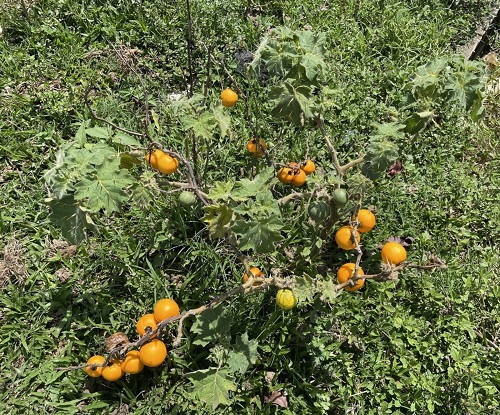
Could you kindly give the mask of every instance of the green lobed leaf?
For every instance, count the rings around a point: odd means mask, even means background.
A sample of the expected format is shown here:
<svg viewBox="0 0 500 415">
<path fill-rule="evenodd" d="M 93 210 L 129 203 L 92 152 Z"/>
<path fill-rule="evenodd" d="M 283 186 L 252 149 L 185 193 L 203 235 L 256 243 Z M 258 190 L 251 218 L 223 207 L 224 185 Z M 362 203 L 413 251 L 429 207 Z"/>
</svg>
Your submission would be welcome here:
<svg viewBox="0 0 500 415">
<path fill-rule="evenodd" d="M 391 138 L 399 138 L 404 137 L 404 132 L 402 131 L 405 127 L 404 125 L 395 123 L 386 123 L 384 124 L 376 124 L 377 131 L 373 134 L 367 147 L 365 157 L 364 156 L 365 162 L 362 168 L 362 171 L 364 175 L 373 180 L 377 178 L 397 159 L 398 155 L 397 146 L 388 139 Z"/>
<path fill-rule="evenodd" d="M 210 405 L 213 411 L 220 405 L 230 405 L 229 392 L 234 391 L 238 390 L 234 380 L 227 370 L 206 369 L 204 370 L 200 370 L 186 374 L 186 376 L 191 382 L 193 384 L 191 392 L 197 399 L 206 405 Z"/>
<path fill-rule="evenodd" d="M 326 51 L 326 37 L 325 33 L 316 33 L 309 31 L 301 31 L 297 33 L 297 38 L 303 52 L 303 54 L 300 60 L 300 65 L 304 68 L 307 79 L 313 81 L 318 75 L 327 70 L 327 66 L 324 59 Z"/>
<path fill-rule="evenodd" d="M 229 331 L 233 320 L 231 316 L 226 313 L 224 307 L 218 307 L 209 309 L 197 317 L 191 328 L 191 331 L 195 336 L 193 344 L 204 346 L 210 343 L 216 344 L 219 339 L 223 339 Z"/>
<path fill-rule="evenodd" d="M 89 143 L 85 144 L 84 148 L 92 153 L 92 157 L 91 164 L 96 166 L 101 164 L 105 162 L 106 160 L 116 158 L 117 153 L 115 149 L 104 142 L 99 142 L 97 143 Z M 72 156 L 72 152 L 71 150 L 67 156 Z"/>
<path fill-rule="evenodd" d="M 279 231 L 284 227 L 283 222 L 278 217 L 269 217 L 267 218 L 245 220 L 237 220 L 231 228 L 233 232 L 241 237 L 239 243 L 240 249 L 245 250 L 253 250 L 258 253 L 267 253 L 275 250 L 275 244 L 283 239 L 283 237 Z"/>
<path fill-rule="evenodd" d="M 151 171 L 146 171 L 140 176 L 139 180 L 136 181 L 131 188 L 131 195 L 130 200 L 131 204 L 143 210 L 149 207 L 149 205 L 153 202 L 155 194 L 156 194 L 155 190 L 156 186 L 155 173 Z"/>
<path fill-rule="evenodd" d="M 208 140 L 212 138 L 214 134 L 214 131 L 218 124 L 218 122 L 214 116 L 211 112 L 205 111 L 201 116 L 197 115 L 189 116 L 187 115 L 181 118 L 181 122 L 185 131 L 192 129 L 195 135 L 198 137 L 204 138 Z"/>
<path fill-rule="evenodd" d="M 120 162 L 119 156 L 114 159 L 101 165 L 90 175 L 82 178 L 75 186 L 75 200 L 81 200 L 86 199 L 86 205 L 89 210 L 96 212 L 103 208 L 108 213 L 115 211 L 119 211 L 121 204 L 128 199 L 128 194 L 123 190 L 134 183 L 134 179 L 127 170 L 119 168 Z"/>
<path fill-rule="evenodd" d="M 104 138 L 106 139 L 110 137 L 110 134 L 108 129 L 103 127 L 102 127 L 97 126 L 85 129 L 85 134 L 95 138 Z"/>
<path fill-rule="evenodd" d="M 332 279 L 328 279 L 326 280 L 318 281 L 318 290 L 321 294 L 320 300 L 329 303 L 334 303 L 338 297 L 339 293 L 334 289 L 337 284 L 337 281 Z"/>
<path fill-rule="evenodd" d="M 48 203 L 51 210 L 49 217 L 50 221 L 61 228 L 62 235 L 72 244 L 77 245 L 85 240 L 85 229 L 93 229 L 93 224 L 89 221 L 87 219 L 86 213 L 82 210 L 80 205 L 75 200 L 73 196 L 67 196 L 57 200 L 52 200 Z"/>
<path fill-rule="evenodd" d="M 418 112 L 414 113 L 409 117 L 405 121 L 405 127 L 404 132 L 414 135 L 419 133 L 425 130 L 434 118 L 434 112 L 430 111 L 426 111 L 422 112 Z"/>
<path fill-rule="evenodd" d="M 294 279 L 294 286 L 293 288 L 296 295 L 299 303 L 310 303 L 313 301 L 316 289 L 316 284 L 314 280 L 308 275 L 304 275 L 302 276 L 296 276 Z"/>
<path fill-rule="evenodd" d="M 227 364 L 231 373 L 239 372 L 240 374 L 244 374 L 250 366 L 256 362 L 258 357 L 257 346 L 258 348 L 258 340 L 249 340 L 248 333 L 244 333 L 243 335 L 237 337 L 232 351 L 230 351 Z"/>
<path fill-rule="evenodd" d="M 86 129 L 90 123 L 90 120 L 84 120 L 86 121 L 82 121 L 75 135 L 75 140 L 78 144 L 79 146 L 83 146 L 86 142 L 87 137 L 86 136 Z"/>
<path fill-rule="evenodd" d="M 223 109 L 226 109 L 222 106 L 217 106 L 213 111 L 213 116 L 220 130 L 221 137 L 225 137 L 228 135 L 227 134 L 228 129 L 229 131 L 231 118 L 228 112 Z"/>
<path fill-rule="evenodd" d="M 281 212 L 277 200 L 275 200 L 271 191 L 264 191 L 257 194 L 255 200 L 250 200 L 245 203 L 242 203 L 233 209 L 237 213 L 242 215 L 246 214 L 250 216 L 256 217 L 260 217 L 274 215 L 281 217 Z"/>
<path fill-rule="evenodd" d="M 289 82 L 285 81 L 282 85 L 271 88 L 269 95 L 269 99 L 276 102 L 275 107 L 271 110 L 271 114 L 276 117 L 288 119 L 296 125 L 303 126 L 306 118 L 313 118 L 314 103 L 313 99 L 313 91 L 311 87 L 304 85 L 295 87 Z"/>
<path fill-rule="evenodd" d="M 369 178 L 362 174 L 357 172 L 353 173 L 349 172 L 351 173 L 346 177 L 346 183 L 350 194 L 361 193 L 363 194 L 374 187 L 373 181 L 369 179 Z"/>
<path fill-rule="evenodd" d="M 211 188 L 208 195 L 210 200 L 214 201 L 223 200 L 227 200 L 231 195 L 231 191 L 234 185 L 234 182 L 230 181 L 228 182 L 215 182 L 214 187 Z"/>
<path fill-rule="evenodd" d="M 231 198 L 236 201 L 244 201 L 251 197 L 256 197 L 257 195 L 265 190 L 269 189 L 271 182 L 274 177 L 275 173 L 274 168 L 265 168 L 257 175 L 251 180 L 246 178 L 236 182 L 234 185 L 233 191 L 231 193 Z"/>
<path fill-rule="evenodd" d="M 119 131 L 113 136 L 112 141 L 115 143 L 128 146 L 131 147 L 142 147 L 142 145 L 137 139 L 130 135 L 126 133 Z"/>
</svg>

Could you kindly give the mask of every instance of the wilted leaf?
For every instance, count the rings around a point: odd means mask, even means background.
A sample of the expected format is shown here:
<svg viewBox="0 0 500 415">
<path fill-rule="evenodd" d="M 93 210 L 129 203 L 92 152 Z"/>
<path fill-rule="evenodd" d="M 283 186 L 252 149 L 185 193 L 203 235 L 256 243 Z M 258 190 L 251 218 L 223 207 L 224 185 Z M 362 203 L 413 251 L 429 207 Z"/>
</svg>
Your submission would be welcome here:
<svg viewBox="0 0 500 415">
<path fill-rule="evenodd" d="M 414 241 L 414 238 L 412 237 L 408 237 L 390 236 L 392 237 L 388 237 L 387 240 L 389 242 L 397 242 L 401 244 L 401 245 L 405 247 L 409 247 Z"/>
<path fill-rule="evenodd" d="M 213 205 L 204 207 L 206 213 L 202 220 L 206 223 L 211 235 L 217 238 L 221 238 L 225 235 L 228 225 L 231 221 L 233 216 L 233 210 L 229 206 L 225 205 Z"/>
<path fill-rule="evenodd" d="M 129 343 L 129 339 L 127 335 L 125 333 L 121 332 L 116 332 L 107 338 L 105 343 L 106 349 L 109 353 L 111 351 L 117 347 Z"/>
<path fill-rule="evenodd" d="M 265 398 L 265 402 L 268 403 L 275 404 L 283 408 L 288 408 L 288 401 L 286 396 L 280 391 L 274 391 L 270 396 Z"/>
</svg>

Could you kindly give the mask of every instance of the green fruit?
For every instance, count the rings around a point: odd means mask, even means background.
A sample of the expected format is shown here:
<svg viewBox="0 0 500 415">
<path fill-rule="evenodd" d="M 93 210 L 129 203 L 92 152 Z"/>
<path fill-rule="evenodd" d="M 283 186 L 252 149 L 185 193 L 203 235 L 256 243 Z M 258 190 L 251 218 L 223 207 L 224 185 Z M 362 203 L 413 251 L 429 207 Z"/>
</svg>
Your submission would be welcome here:
<svg viewBox="0 0 500 415">
<path fill-rule="evenodd" d="M 335 205 L 339 207 L 343 206 L 347 203 L 348 199 L 347 193 L 344 189 L 340 188 L 338 188 L 333 192 L 332 199 Z"/>
<path fill-rule="evenodd" d="M 196 204 L 197 200 L 196 196 L 191 192 L 187 191 L 184 191 L 180 193 L 179 198 L 179 202 L 182 207 L 187 208 L 191 207 Z"/>
<path fill-rule="evenodd" d="M 308 213 L 310 218 L 317 222 L 321 222 L 325 220 L 330 216 L 331 212 L 330 206 L 324 201 L 317 200 L 310 203 L 308 209 Z"/>
</svg>

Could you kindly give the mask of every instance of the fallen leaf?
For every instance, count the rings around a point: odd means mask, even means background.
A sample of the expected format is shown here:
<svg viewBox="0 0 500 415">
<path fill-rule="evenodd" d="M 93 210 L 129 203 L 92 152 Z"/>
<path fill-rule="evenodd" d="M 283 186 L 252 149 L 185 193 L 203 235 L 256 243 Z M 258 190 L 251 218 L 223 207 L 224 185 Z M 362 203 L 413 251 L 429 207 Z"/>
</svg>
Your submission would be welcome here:
<svg viewBox="0 0 500 415">
<path fill-rule="evenodd" d="M 127 335 L 125 333 L 121 332 L 117 332 L 108 337 L 106 341 L 106 348 L 108 352 L 110 352 L 117 347 L 125 344 L 129 343 L 129 339 Z"/>
<path fill-rule="evenodd" d="M 409 236 L 407 237 L 392 236 L 387 239 L 388 242 L 396 242 L 400 243 L 403 247 L 408 247 L 414 242 L 414 238 Z"/>
<path fill-rule="evenodd" d="M 281 392 L 283 391 L 274 391 L 269 397 L 265 398 L 265 402 L 268 403 L 275 404 L 283 408 L 288 408 L 288 402 L 287 397 Z"/>
</svg>

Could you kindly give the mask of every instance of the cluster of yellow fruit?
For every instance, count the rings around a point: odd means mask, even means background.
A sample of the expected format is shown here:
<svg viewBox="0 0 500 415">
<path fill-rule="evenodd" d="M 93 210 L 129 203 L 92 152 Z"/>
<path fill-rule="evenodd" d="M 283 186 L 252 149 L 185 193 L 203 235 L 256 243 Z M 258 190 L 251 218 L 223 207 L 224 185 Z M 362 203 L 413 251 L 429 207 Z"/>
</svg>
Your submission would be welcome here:
<svg viewBox="0 0 500 415">
<path fill-rule="evenodd" d="M 285 184 L 291 184 L 298 187 L 302 186 L 306 181 L 306 176 L 312 174 L 315 170 L 315 165 L 312 160 L 308 160 L 300 165 L 295 162 L 290 162 L 287 167 L 281 167 L 278 172 L 277 175 L 279 181 Z"/>
<path fill-rule="evenodd" d="M 174 157 L 173 157 L 159 149 L 157 149 L 152 152 L 148 152 L 145 157 L 147 164 L 153 168 L 159 171 L 163 174 L 171 174 L 177 171 L 178 167 L 178 160 Z"/>
<path fill-rule="evenodd" d="M 96 378 L 101 376 L 108 381 L 117 381 L 125 374 L 136 374 L 142 371 L 145 366 L 152 367 L 156 367 L 162 364 L 166 358 L 167 354 L 167 349 L 165 343 L 158 339 L 154 338 L 152 340 L 141 346 L 140 350 L 134 350 L 128 351 L 124 359 L 112 359 L 107 366 L 102 366 L 106 360 L 103 356 L 99 355 L 92 356 L 87 362 L 85 370 L 88 375 Z M 136 327 L 138 333 L 142 336 L 148 332 L 155 330 L 158 324 L 162 321 L 180 314 L 180 310 L 176 302 L 171 299 L 165 298 L 158 301 L 155 305 L 153 313 L 143 315 L 138 321 Z"/>
<path fill-rule="evenodd" d="M 387 264 L 398 265 L 406 260 L 407 254 L 405 249 L 399 242 L 388 242 L 383 246 L 381 254 L 383 262 Z M 359 224 L 355 233 L 358 244 L 361 239 L 361 233 L 365 233 L 371 231 L 375 225 L 376 221 L 375 215 L 369 209 L 360 209 L 357 217 Z M 351 250 L 355 248 L 356 244 L 353 239 L 353 232 L 354 228 L 351 226 L 343 226 L 335 233 L 335 239 L 338 246 L 342 249 L 347 250 Z M 337 278 L 339 283 L 343 283 L 351 279 L 354 274 L 355 267 L 355 263 L 346 263 L 340 267 L 337 273 Z M 355 291 L 360 289 L 364 284 L 365 279 L 358 279 L 355 285 L 343 287 L 347 291 Z M 363 277 L 364 273 L 361 267 L 358 267 L 358 275 Z M 353 217 L 353 221 L 357 219 Z"/>
</svg>

